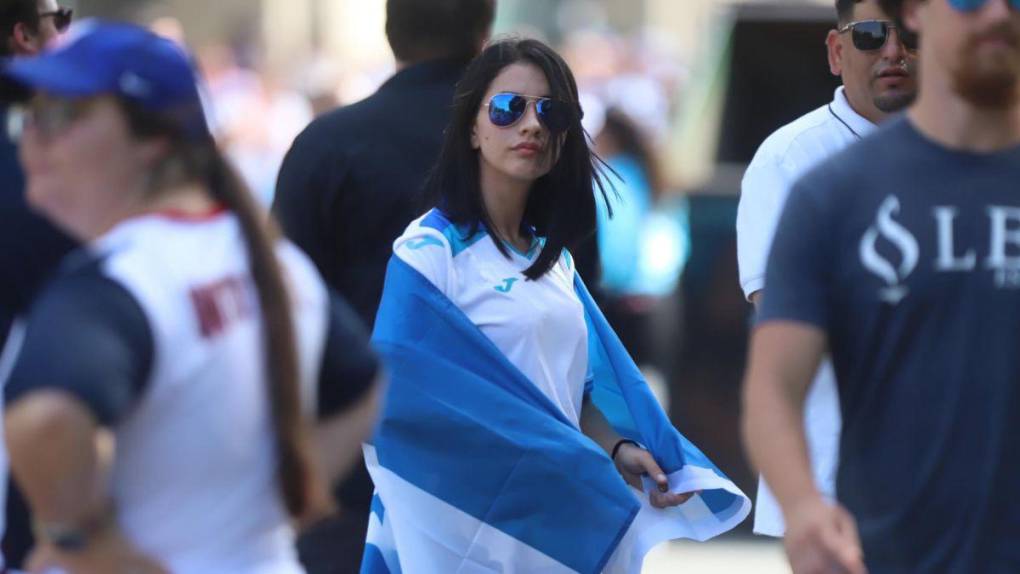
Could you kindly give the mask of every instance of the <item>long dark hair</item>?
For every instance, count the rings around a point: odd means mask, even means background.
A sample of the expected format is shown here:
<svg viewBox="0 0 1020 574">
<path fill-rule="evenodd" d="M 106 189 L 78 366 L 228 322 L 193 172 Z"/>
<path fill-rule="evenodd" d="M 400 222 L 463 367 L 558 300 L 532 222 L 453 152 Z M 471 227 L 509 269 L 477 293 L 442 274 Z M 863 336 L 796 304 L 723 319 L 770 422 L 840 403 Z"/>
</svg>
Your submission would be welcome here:
<svg viewBox="0 0 1020 574">
<path fill-rule="evenodd" d="M 521 62 L 533 64 L 542 70 L 549 84 L 551 98 L 567 103 L 574 112 L 559 149 L 559 159 L 548 173 L 534 182 L 528 196 L 523 222 L 547 240 L 536 260 L 523 274 L 529 279 L 537 279 L 549 271 L 560 257 L 563 249 L 573 247 L 594 232 L 596 217 L 595 188 L 607 199 L 602 170 L 603 163 L 591 149 L 588 136 L 581 125 L 582 112 L 575 80 L 568 66 L 556 52 L 542 42 L 531 39 L 505 39 L 488 45 L 469 65 L 456 89 L 451 120 L 447 128 L 438 161 L 425 183 L 425 197 L 429 205 L 438 205 L 454 223 L 470 225 L 472 235 L 484 224 L 503 256 L 510 257 L 504 238 L 499 236 L 486 209 L 481 196 L 478 151 L 472 148 L 470 136 L 484 96 L 495 77 L 508 66 Z M 554 136 L 550 141 L 554 146 L 557 140 Z"/>
<path fill-rule="evenodd" d="M 298 354 L 290 298 L 275 248 L 279 233 L 272 220 L 261 211 L 251 193 L 220 151 L 205 127 L 200 108 L 159 114 L 146 111 L 123 99 L 121 105 L 133 135 L 138 138 L 163 138 L 169 143 L 169 154 L 153 171 L 150 187 L 156 190 L 183 183 L 201 183 L 213 198 L 236 215 L 247 245 L 250 268 L 262 315 L 268 387 L 267 393 L 273 415 L 275 443 L 278 460 L 278 480 L 286 509 L 294 518 L 308 514 L 316 500 L 314 493 L 321 492 L 300 407 Z"/>
</svg>

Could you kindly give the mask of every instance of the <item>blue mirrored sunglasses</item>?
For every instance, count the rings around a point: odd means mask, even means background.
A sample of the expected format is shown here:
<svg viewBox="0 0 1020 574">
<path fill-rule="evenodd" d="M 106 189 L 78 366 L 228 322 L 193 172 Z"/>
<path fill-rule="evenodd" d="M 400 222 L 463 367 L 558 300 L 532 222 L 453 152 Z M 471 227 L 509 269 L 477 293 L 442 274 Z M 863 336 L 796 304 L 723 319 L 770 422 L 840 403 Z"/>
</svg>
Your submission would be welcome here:
<svg viewBox="0 0 1020 574">
<path fill-rule="evenodd" d="M 948 0 L 949 5 L 955 9 L 962 12 L 972 12 L 980 9 L 986 4 L 987 0 Z M 1020 0 L 1007 0 L 1012 9 L 1016 10 L 1020 10 Z"/>
<path fill-rule="evenodd" d="M 519 121 L 526 113 L 529 102 L 534 102 L 538 119 L 551 133 L 562 133 L 569 128 L 572 121 L 569 104 L 546 97 L 529 96 L 507 92 L 494 95 L 487 104 L 489 120 L 495 125 L 501 127 L 509 127 Z"/>
</svg>

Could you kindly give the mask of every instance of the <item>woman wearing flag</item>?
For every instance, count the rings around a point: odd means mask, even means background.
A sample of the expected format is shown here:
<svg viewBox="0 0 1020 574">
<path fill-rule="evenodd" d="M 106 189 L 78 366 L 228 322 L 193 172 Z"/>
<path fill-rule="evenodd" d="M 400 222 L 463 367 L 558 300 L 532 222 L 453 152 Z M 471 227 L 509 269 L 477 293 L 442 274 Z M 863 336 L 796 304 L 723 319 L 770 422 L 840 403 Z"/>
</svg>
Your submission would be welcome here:
<svg viewBox="0 0 1020 574">
<path fill-rule="evenodd" d="M 138 26 L 88 21 L 48 53 L 4 64 L 0 77 L 32 95 L 22 112 L 21 156 L 27 170 L 27 201 L 85 245 L 42 293 L 11 343 L 5 393 L 5 436 L 14 475 L 24 489 L 33 512 L 37 544 L 29 569 L 84 574 L 173 572 L 203 574 L 235 572 L 287 574 L 303 573 L 294 548 L 293 522 L 315 516 L 328 499 L 318 485 L 342 472 L 352 459 L 347 453 L 370 428 L 374 417 L 372 384 L 377 364 L 364 341 L 350 331 L 351 312 L 333 300 L 312 265 L 297 249 L 272 235 L 266 218 L 217 148 L 205 121 L 191 60 L 180 47 Z M 317 411 L 319 424 L 307 424 Z"/>
<path fill-rule="evenodd" d="M 392 381 L 380 427 L 365 455 L 378 490 L 362 572 L 603 572 L 638 572 L 646 550 L 659 541 L 680 536 L 703 540 L 734 527 L 750 510 L 746 497 L 672 427 L 577 276 L 568 248 L 594 232 L 597 192 L 605 194 L 597 162 L 583 131 L 575 81 L 563 59 L 539 41 L 509 39 L 489 45 L 470 66 L 458 87 L 440 158 L 425 187 L 429 201 L 436 207 L 411 224 L 395 245 L 373 339 L 391 369 Z"/>
</svg>

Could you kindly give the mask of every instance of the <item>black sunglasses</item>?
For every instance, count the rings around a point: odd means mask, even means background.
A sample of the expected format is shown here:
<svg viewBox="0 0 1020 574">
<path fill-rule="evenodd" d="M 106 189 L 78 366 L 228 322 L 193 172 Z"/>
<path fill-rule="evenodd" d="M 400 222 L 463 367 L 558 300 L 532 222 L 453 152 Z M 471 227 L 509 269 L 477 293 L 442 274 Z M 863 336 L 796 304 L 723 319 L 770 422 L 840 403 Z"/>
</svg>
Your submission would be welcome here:
<svg viewBox="0 0 1020 574">
<path fill-rule="evenodd" d="M 73 9 L 64 7 L 61 7 L 54 11 L 42 12 L 37 15 L 41 19 L 48 17 L 52 17 L 54 20 L 54 25 L 57 31 L 61 33 L 65 32 L 69 27 L 73 18 Z"/>
<path fill-rule="evenodd" d="M 899 40 L 907 51 L 916 51 L 918 46 L 918 38 L 917 34 L 901 28 L 889 21 L 883 20 L 864 20 L 849 23 L 837 30 L 841 34 L 850 31 L 854 47 L 861 51 L 875 51 L 881 49 L 887 41 L 893 29 L 897 30 Z"/>
<path fill-rule="evenodd" d="M 489 118 L 492 123 L 499 127 L 508 127 L 513 125 L 525 115 L 529 102 L 534 101 L 538 119 L 551 133 L 558 134 L 567 130 L 570 126 L 572 119 L 569 104 L 546 97 L 529 96 L 507 92 L 494 95 L 487 104 Z"/>
</svg>

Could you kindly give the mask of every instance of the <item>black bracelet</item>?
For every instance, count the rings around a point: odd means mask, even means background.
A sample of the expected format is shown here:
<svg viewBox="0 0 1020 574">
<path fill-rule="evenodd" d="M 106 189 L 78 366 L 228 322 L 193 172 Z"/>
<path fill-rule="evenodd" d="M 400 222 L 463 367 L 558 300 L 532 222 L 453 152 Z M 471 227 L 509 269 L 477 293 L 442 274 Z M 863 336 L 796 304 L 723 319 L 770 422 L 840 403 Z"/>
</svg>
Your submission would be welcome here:
<svg viewBox="0 0 1020 574">
<path fill-rule="evenodd" d="M 615 458 L 618 453 L 619 449 L 625 444 L 631 444 L 639 448 L 641 447 L 636 441 L 629 439 L 624 438 L 619 440 L 614 446 L 611 452 L 611 459 L 615 461 Z"/>
</svg>

